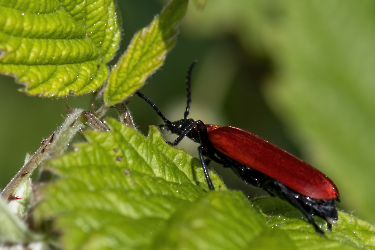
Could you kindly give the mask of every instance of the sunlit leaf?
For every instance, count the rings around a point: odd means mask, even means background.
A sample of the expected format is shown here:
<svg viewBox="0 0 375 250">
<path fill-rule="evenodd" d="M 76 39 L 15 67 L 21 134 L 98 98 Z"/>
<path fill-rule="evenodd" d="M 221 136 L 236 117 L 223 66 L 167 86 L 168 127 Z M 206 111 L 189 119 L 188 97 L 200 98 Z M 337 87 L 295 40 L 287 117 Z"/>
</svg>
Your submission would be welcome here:
<svg viewBox="0 0 375 250">
<path fill-rule="evenodd" d="M 12 1 L 1 1 L 0 6 L 0 73 L 15 76 L 20 83 L 25 85 L 24 92 L 31 95 L 37 95 L 45 97 L 59 97 L 69 95 L 79 95 L 96 90 L 107 78 L 108 70 L 105 64 L 112 58 L 118 47 L 120 39 L 120 24 L 118 19 L 114 2 L 110 0 L 93 1 L 95 0 L 67 1 L 59 2 L 51 0 L 39 1 L 26 0 L 20 1 Z"/>
<path fill-rule="evenodd" d="M 36 221 L 40 222 L 50 216 L 56 219 L 54 224 L 56 228 L 63 231 L 63 244 L 69 248 L 77 245 L 94 246 L 98 248 L 111 241 L 114 247 L 119 244 L 132 245 L 149 244 L 155 235 L 167 225 L 167 219 L 175 212 L 202 197 L 208 188 L 198 160 L 181 151 L 167 145 L 156 128 L 151 128 L 148 139 L 138 132 L 115 121 L 109 120 L 110 132 L 85 131 L 85 135 L 89 142 L 78 145 L 77 151 L 53 161 L 48 165 L 51 170 L 59 174 L 61 180 L 42 188 L 41 196 L 45 199 L 37 208 L 34 214 Z M 225 190 L 225 186 L 221 182 L 216 175 L 212 175 L 214 183 L 218 190 Z"/>
<path fill-rule="evenodd" d="M 49 162 L 47 169 L 57 174 L 60 178 L 55 182 L 39 187 L 37 193 L 44 199 L 35 207 L 34 214 L 35 226 L 52 219 L 54 231 L 61 232 L 60 239 L 63 246 L 69 249 L 80 247 L 86 249 L 128 249 L 135 248 L 160 249 L 245 249 L 253 246 L 257 249 L 268 249 L 274 247 L 280 247 L 284 249 L 330 249 L 335 248 L 352 249 L 361 245 L 371 246 L 374 227 L 345 213 L 339 213 L 339 226 L 330 232 L 326 230 L 326 237 L 319 236 L 309 222 L 305 221 L 301 213 L 286 202 L 273 197 L 253 200 L 253 208 L 242 193 L 227 190 L 216 174 L 210 173 L 216 190 L 209 192 L 199 161 L 181 150 L 168 146 L 156 128 L 152 126 L 147 138 L 131 128 L 112 120 L 108 120 L 109 132 L 88 131 L 84 133 L 89 143 L 80 143 L 74 152 Z M 317 218 L 317 222 L 324 231 L 327 224 L 322 219 Z"/>
<path fill-rule="evenodd" d="M 178 32 L 179 25 L 183 18 L 187 10 L 188 0 L 173 0 L 165 7 L 159 15 L 155 17 L 151 24 L 136 33 L 126 51 L 118 63 L 113 69 L 107 85 L 104 96 L 106 105 L 109 106 L 120 102 L 143 85 L 148 77 L 163 65 L 167 54 L 175 45 Z"/>
</svg>

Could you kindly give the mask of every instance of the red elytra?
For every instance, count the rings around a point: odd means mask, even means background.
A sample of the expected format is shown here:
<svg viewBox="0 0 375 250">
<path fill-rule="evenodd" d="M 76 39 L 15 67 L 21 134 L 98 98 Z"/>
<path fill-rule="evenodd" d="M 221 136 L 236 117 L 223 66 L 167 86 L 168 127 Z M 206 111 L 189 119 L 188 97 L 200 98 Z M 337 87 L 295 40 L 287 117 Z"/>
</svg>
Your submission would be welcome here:
<svg viewBox="0 0 375 250">
<path fill-rule="evenodd" d="M 247 131 L 233 127 L 222 127 L 217 125 L 205 124 L 207 129 L 209 139 L 215 149 L 242 164 L 250 167 L 272 178 L 277 180 L 297 192 L 315 199 L 335 199 L 339 197 L 339 191 L 333 182 L 320 171 L 291 154 L 255 135 Z"/>
<path fill-rule="evenodd" d="M 338 213 L 334 202 L 339 200 L 339 191 L 333 182 L 321 172 L 287 152 L 255 135 L 244 130 L 233 127 L 223 127 L 216 125 L 205 124 L 200 120 L 195 120 L 188 118 L 191 101 L 190 75 L 194 64 L 192 64 L 187 75 L 187 82 L 188 100 L 183 119 L 173 122 L 168 120 L 151 100 L 137 90 L 136 94 L 147 102 L 166 123 L 159 126 L 179 136 L 174 142 L 166 142 L 173 146 L 178 145 L 183 138 L 187 137 L 200 144 L 198 148 L 199 157 L 209 190 L 216 190 L 209 175 L 208 165 L 211 159 L 226 168 L 230 167 L 238 176 L 249 184 L 261 188 L 273 196 L 277 196 L 299 209 L 306 218 L 314 227 L 317 233 L 324 235 L 324 233 L 315 222 L 313 215 L 319 216 L 327 222 L 327 229 L 331 229 L 338 219 Z"/>
</svg>

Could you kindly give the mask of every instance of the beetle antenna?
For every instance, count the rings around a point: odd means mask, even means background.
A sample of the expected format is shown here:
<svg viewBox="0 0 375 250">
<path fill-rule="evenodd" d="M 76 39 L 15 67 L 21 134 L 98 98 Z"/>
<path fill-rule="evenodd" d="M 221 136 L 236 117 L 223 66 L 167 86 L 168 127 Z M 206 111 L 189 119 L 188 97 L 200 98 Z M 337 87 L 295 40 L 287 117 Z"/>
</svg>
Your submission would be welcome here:
<svg viewBox="0 0 375 250">
<path fill-rule="evenodd" d="M 145 100 L 157 113 L 162 119 L 166 124 L 171 124 L 171 122 L 164 116 L 160 110 L 156 105 L 156 104 L 151 101 L 150 99 L 140 92 L 138 91 L 136 91 L 135 94 L 136 94 L 141 98 Z"/>
<path fill-rule="evenodd" d="M 188 119 L 186 118 L 188 117 L 191 103 L 191 76 L 192 70 L 195 65 L 197 62 L 198 61 L 194 61 L 190 66 L 186 77 L 186 81 L 187 89 L 186 87 L 187 93 L 187 104 L 186 109 L 184 113 L 184 119 Z"/>
</svg>

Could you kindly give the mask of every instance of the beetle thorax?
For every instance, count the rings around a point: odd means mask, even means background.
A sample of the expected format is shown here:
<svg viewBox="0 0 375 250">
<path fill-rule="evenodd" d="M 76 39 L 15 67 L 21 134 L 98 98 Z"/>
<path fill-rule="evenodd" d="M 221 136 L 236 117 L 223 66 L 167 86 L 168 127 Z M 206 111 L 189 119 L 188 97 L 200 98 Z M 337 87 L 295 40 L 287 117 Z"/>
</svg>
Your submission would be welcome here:
<svg viewBox="0 0 375 250">
<path fill-rule="evenodd" d="M 197 137 L 197 132 L 196 125 L 194 125 L 195 121 L 192 119 L 183 119 L 176 121 L 169 124 L 165 124 L 159 127 L 169 130 L 172 133 L 177 135 L 180 136 L 183 134 L 187 136 L 187 137 L 196 141 L 198 136 Z"/>
</svg>

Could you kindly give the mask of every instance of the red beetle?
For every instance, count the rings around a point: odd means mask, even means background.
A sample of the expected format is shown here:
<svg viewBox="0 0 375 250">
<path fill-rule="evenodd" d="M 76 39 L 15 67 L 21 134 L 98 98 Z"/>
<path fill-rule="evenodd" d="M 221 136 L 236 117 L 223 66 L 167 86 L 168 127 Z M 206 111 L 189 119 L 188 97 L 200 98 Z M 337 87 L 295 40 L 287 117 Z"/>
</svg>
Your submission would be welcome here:
<svg viewBox="0 0 375 250">
<path fill-rule="evenodd" d="M 159 127 L 164 128 L 179 136 L 173 143 L 167 142 L 175 147 L 185 136 L 200 144 L 198 148 L 200 158 L 209 189 L 214 191 L 214 187 L 210 178 L 207 165 L 211 159 L 225 167 L 231 167 L 240 178 L 252 185 L 262 188 L 272 196 L 277 196 L 285 200 L 302 212 L 318 233 L 324 235 L 323 231 L 317 226 L 312 215 L 316 215 L 327 221 L 328 230 L 336 223 L 338 216 L 334 201 L 339 201 L 339 191 L 333 182 L 323 173 L 284 150 L 245 130 L 233 127 L 222 127 L 217 125 L 205 124 L 200 120 L 188 119 L 191 100 L 191 72 L 195 62 L 189 68 L 187 79 L 188 100 L 184 118 L 175 122 L 170 122 L 150 99 L 137 90 L 136 94 L 152 106 L 165 123 Z"/>
</svg>

